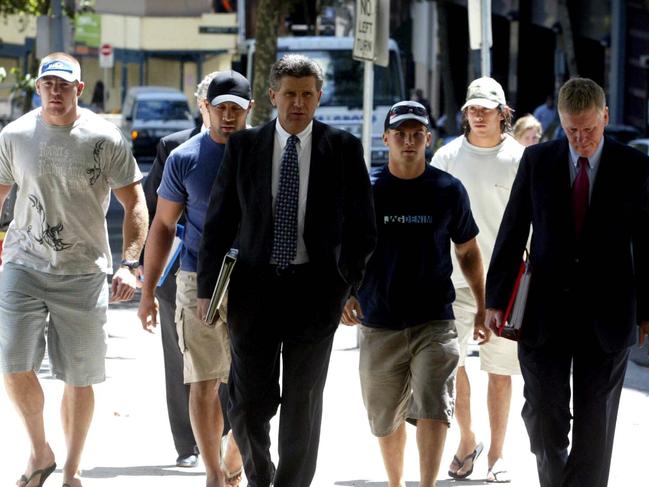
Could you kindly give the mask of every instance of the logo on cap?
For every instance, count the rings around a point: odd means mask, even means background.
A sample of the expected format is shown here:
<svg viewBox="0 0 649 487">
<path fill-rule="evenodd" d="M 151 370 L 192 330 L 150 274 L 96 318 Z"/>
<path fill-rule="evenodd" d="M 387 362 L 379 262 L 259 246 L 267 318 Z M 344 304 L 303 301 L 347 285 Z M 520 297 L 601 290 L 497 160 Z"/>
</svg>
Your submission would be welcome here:
<svg viewBox="0 0 649 487">
<path fill-rule="evenodd" d="M 57 59 L 53 60 L 46 60 L 41 63 L 37 80 L 45 76 L 55 76 L 70 82 L 79 81 L 80 79 L 80 70 L 78 66 L 65 60 Z"/>
</svg>

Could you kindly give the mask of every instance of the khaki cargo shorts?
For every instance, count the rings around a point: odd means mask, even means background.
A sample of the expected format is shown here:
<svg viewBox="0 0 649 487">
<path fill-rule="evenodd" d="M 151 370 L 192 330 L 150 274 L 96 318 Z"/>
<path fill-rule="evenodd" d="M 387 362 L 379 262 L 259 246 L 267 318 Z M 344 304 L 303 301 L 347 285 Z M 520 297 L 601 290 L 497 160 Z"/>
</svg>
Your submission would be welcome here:
<svg viewBox="0 0 649 487">
<path fill-rule="evenodd" d="M 360 325 L 360 359 L 359 366 L 362 393 L 372 433 L 379 438 L 390 435 L 406 420 L 415 423 L 419 419 L 430 419 L 450 423 L 454 413 L 454 383 L 459 351 L 455 327 L 452 320 L 437 320 L 403 330 L 380 329 Z"/>
<path fill-rule="evenodd" d="M 231 362 L 230 343 L 226 320 L 226 306 L 227 296 L 219 311 L 220 317 L 214 326 L 208 326 L 198 318 L 196 313 L 197 303 L 197 290 L 196 273 L 180 270 L 177 277 L 176 312 L 175 318 L 179 341 L 179 346 L 183 356 L 184 368 L 183 372 L 185 384 L 217 379 L 223 382 L 227 382 Z"/>
</svg>

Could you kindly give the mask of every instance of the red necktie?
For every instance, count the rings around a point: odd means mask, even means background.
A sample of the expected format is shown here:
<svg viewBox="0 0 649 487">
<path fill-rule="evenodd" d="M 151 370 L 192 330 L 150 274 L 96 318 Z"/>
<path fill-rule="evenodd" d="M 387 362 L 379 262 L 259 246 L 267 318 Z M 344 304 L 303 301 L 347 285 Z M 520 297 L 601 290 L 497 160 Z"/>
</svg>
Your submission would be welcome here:
<svg viewBox="0 0 649 487">
<path fill-rule="evenodd" d="M 578 162 L 579 166 L 572 190 L 572 200 L 574 223 L 576 237 L 579 239 L 581 235 L 589 202 L 589 186 L 588 166 L 589 162 L 587 158 L 583 157 L 579 157 Z"/>
</svg>

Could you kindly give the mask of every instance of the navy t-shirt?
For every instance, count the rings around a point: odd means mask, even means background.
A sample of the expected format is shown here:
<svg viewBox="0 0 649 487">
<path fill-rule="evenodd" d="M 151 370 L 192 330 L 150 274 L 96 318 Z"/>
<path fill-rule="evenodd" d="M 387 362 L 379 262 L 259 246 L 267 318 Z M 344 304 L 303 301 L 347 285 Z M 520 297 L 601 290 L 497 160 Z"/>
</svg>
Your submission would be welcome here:
<svg viewBox="0 0 649 487">
<path fill-rule="evenodd" d="M 364 315 L 363 323 L 370 327 L 394 329 L 403 329 L 434 320 L 453 319 L 452 304 L 455 298 L 455 293 L 452 283 L 451 241 L 458 244 L 467 242 L 478 234 L 478 228 L 473 218 L 467 193 L 460 181 L 447 173 L 427 165 L 423 174 L 415 179 L 406 180 L 393 177 L 386 164 L 373 183 L 373 191 L 378 232 L 377 246 L 367 266 L 365 277 L 358 296 Z"/>
<path fill-rule="evenodd" d="M 210 136 L 209 131 L 205 131 L 194 136 L 173 150 L 166 161 L 162 178 L 158 191 L 159 196 L 168 200 L 184 204 L 186 219 L 180 268 L 185 271 L 196 272 L 197 268 L 197 258 L 207 209 L 211 190 L 222 160 L 225 146 L 214 141 Z"/>
</svg>

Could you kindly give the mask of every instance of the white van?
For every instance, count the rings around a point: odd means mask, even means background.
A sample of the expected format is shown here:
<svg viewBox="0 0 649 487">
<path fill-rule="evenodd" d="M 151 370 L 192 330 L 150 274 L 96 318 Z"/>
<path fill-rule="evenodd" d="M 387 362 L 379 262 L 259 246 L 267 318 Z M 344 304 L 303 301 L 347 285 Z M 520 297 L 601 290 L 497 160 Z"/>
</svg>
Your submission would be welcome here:
<svg viewBox="0 0 649 487">
<path fill-rule="evenodd" d="M 353 37 L 342 37 L 318 36 L 314 37 L 278 37 L 278 59 L 287 53 L 302 54 L 316 61 L 322 66 L 325 76 L 322 99 L 315 118 L 328 124 L 348 131 L 361 139 L 362 135 L 363 107 L 363 75 L 364 63 L 352 59 Z M 406 98 L 404 80 L 399 50 L 395 40 L 389 40 L 389 64 L 387 68 L 375 65 L 374 84 L 374 106 L 372 124 L 372 166 L 378 166 L 387 162 L 387 150 L 382 141 L 384 119 L 391 105 Z M 250 40 L 248 46 L 248 55 L 247 76 L 252 84 L 255 41 Z"/>
</svg>

